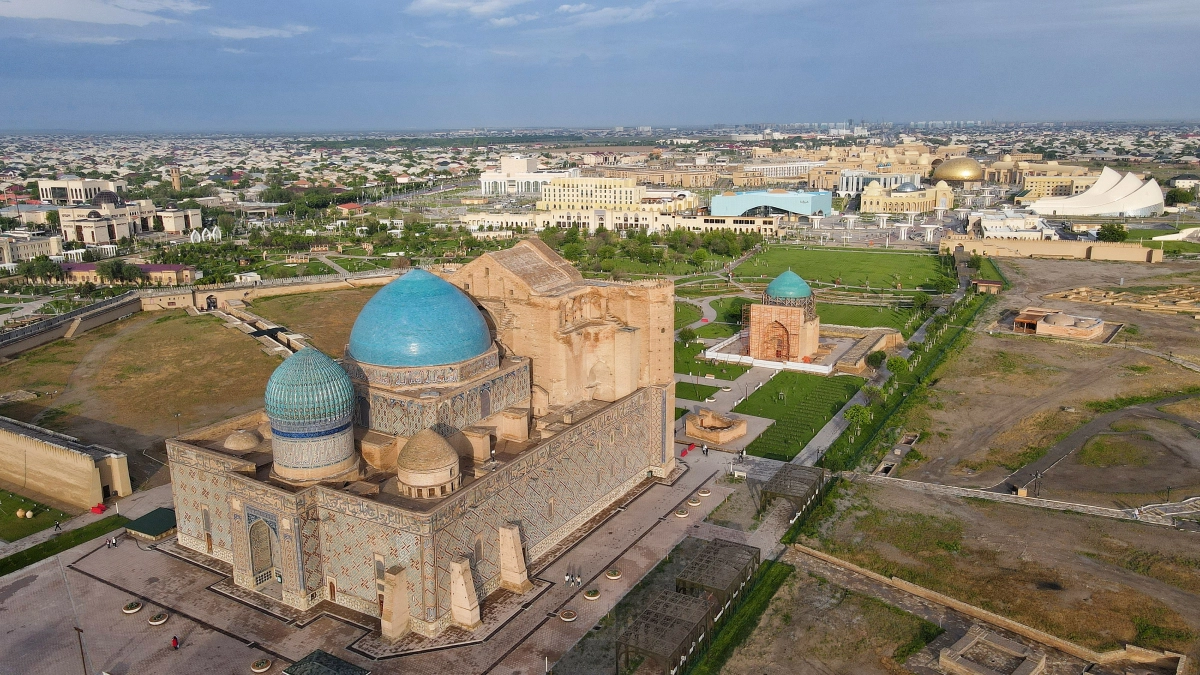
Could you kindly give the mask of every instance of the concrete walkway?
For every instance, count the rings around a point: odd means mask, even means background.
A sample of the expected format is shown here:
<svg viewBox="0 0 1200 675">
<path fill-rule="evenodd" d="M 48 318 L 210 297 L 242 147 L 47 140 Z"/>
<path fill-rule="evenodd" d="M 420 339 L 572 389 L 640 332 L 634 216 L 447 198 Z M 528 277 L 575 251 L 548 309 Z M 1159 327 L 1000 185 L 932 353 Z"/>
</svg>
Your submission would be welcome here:
<svg viewBox="0 0 1200 675">
<path fill-rule="evenodd" d="M 1037 474 L 1046 472 L 1073 452 L 1081 448 L 1086 441 L 1097 434 L 1109 430 L 1111 423 L 1128 416 L 1135 416 L 1161 419 L 1176 423 L 1196 433 L 1200 433 L 1200 424 L 1180 416 L 1158 410 L 1158 407 L 1196 397 L 1193 395 L 1178 395 L 1152 402 L 1132 406 L 1100 415 L 1072 432 L 1065 438 L 1050 448 L 1044 456 L 1012 473 L 1003 481 L 988 489 L 994 492 L 1009 493 L 1030 483 L 1036 478 Z"/>
<path fill-rule="evenodd" d="M 350 272 L 331 260 L 328 255 L 318 255 L 317 259 L 332 268 L 337 274 L 349 274 Z"/>
<path fill-rule="evenodd" d="M 62 531 L 57 533 L 52 526 L 11 543 L 0 543 L 0 557 L 5 557 L 52 539 L 62 532 L 72 531 L 112 515 L 122 515 L 132 519 L 139 517 L 159 507 L 173 508 L 173 502 L 170 483 L 122 498 L 113 503 L 111 508 L 103 514 L 96 514 L 89 511 L 61 523 Z"/>
</svg>

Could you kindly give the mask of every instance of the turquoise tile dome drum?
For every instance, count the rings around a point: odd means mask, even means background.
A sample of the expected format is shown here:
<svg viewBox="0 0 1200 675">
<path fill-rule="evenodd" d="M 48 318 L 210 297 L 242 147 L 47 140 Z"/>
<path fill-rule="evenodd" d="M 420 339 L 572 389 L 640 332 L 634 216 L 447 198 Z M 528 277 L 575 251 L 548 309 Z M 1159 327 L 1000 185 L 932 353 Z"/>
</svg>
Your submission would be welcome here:
<svg viewBox="0 0 1200 675">
<path fill-rule="evenodd" d="M 299 480 L 318 479 L 355 465 L 353 438 L 354 389 L 350 378 L 338 363 L 317 349 L 307 347 L 290 356 L 272 373 L 265 391 L 265 410 L 272 428 L 273 471 L 280 477 Z"/>
<path fill-rule="evenodd" d="M 788 299 L 801 298 L 807 298 L 812 296 L 812 290 L 805 280 L 791 270 L 787 270 L 781 274 L 767 286 L 766 295 L 772 298 Z"/>
<path fill-rule="evenodd" d="M 364 306 L 353 327 L 349 341 L 348 356 L 362 363 L 391 367 L 417 367 L 443 365 L 460 362 L 481 355 L 491 346 L 490 332 L 482 315 L 472 300 L 450 283 L 425 270 L 415 269 L 386 285 Z"/>
<path fill-rule="evenodd" d="M 274 427 L 279 422 L 282 426 L 303 425 L 345 419 L 354 412 L 354 392 L 352 382 L 344 370 L 332 359 L 317 349 L 309 347 L 303 349 L 286 359 L 272 374 L 267 385 L 265 395 L 265 410 Z"/>
</svg>

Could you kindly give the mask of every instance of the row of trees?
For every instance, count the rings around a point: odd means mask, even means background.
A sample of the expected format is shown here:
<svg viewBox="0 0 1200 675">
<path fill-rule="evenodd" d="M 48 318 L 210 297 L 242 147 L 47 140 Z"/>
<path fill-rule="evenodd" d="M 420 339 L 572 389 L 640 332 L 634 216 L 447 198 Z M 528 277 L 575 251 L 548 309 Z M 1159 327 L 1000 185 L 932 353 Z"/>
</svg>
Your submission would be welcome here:
<svg viewBox="0 0 1200 675">
<path fill-rule="evenodd" d="M 113 283 L 143 283 L 147 278 L 146 273 L 139 267 L 120 259 L 111 259 L 97 263 L 96 272 L 101 281 Z M 19 263 L 17 267 L 17 274 L 33 281 L 49 283 L 63 281 L 67 275 L 61 265 L 46 256 L 39 257 Z"/>
</svg>

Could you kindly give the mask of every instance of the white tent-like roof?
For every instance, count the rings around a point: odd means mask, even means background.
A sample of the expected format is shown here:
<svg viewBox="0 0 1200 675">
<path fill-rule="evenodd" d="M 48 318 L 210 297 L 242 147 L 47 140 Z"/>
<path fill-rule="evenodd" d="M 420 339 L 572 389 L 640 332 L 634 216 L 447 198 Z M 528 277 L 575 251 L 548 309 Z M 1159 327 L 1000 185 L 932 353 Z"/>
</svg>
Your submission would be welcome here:
<svg viewBox="0 0 1200 675">
<path fill-rule="evenodd" d="M 1105 167 L 1096 182 L 1083 193 L 1068 197 L 1056 197 L 1039 199 L 1028 207 L 1037 214 L 1045 216 L 1094 216 L 1137 217 L 1163 214 L 1164 201 L 1162 192 L 1154 178 L 1144 182 L 1131 172 L 1123 176 L 1115 170 Z"/>
</svg>

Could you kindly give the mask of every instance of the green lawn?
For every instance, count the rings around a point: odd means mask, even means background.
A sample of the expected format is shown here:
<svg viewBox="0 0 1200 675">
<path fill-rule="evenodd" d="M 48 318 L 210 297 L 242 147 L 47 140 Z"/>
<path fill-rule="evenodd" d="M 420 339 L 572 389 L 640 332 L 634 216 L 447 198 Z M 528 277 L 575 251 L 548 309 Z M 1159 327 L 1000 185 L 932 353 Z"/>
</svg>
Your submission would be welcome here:
<svg viewBox="0 0 1200 675">
<path fill-rule="evenodd" d="M 0 490 L 0 539 L 10 543 L 34 533 L 53 526 L 56 520 L 61 522 L 67 520 L 70 516 L 56 509 L 51 508 L 11 492 Z M 16 513 L 18 509 L 32 509 L 34 513 L 34 518 L 17 518 Z"/>
<path fill-rule="evenodd" d="M 3 576 L 108 533 L 127 524 L 130 520 L 124 516 L 113 515 L 71 531 L 62 533 L 47 541 L 4 558 L 0 558 L 0 576 Z"/>
<path fill-rule="evenodd" d="M 677 382 L 676 387 L 676 397 L 699 402 L 701 402 L 721 390 L 717 387 L 689 382 Z"/>
<path fill-rule="evenodd" d="M 740 279 L 752 279 L 758 276 L 768 281 L 789 268 L 810 282 L 831 283 L 838 279 L 845 285 L 863 286 L 869 283 L 872 288 L 893 287 L 898 283 L 905 289 L 912 289 L 923 284 L 930 284 L 941 275 L 938 257 L 932 254 L 894 253 L 856 249 L 843 250 L 809 249 L 781 246 L 773 246 L 737 267 L 735 274 Z"/>
<path fill-rule="evenodd" d="M 805 445 L 866 382 L 863 378 L 848 376 L 825 377 L 809 374 L 784 371 L 778 374 L 735 408 L 734 412 L 774 419 L 775 423 L 749 445 L 746 451 L 750 454 L 789 461 L 802 450 Z"/>
<path fill-rule="evenodd" d="M 690 411 L 685 408 L 680 408 L 676 407 L 675 410 L 675 419 L 677 420 L 685 415 Z"/>
<path fill-rule="evenodd" d="M 704 350 L 703 344 L 697 343 L 684 347 L 676 341 L 674 349 L 675 372 L 681 374 L 693 374 L 702 377 L 707 374 L 713 374 L 716 379 L 734 380 L 750 369 L 748 367 L 724 363 L 711 364 L 695 358 Z"/>
<path fill-rule="evenodd" d="M 697 321 L 701 319 L 702 313 L 700 308 L 692 304 L 683 302 L 675 302 L 675 329 L 677 330 Z"/>
<path fill-rule="evenodd" d="M 906 327 L 905 325 L 912 315 L 912 309 L 895 309 L 894 308 L 817 303 L 817 313 L 822 324 L 831 324 L 862 327 L 888 327 L 900 330 L 907 338 L 917 326 Z"/>
<path fill-rule="evenodd" d="M 978 278 L 987 280 L 1000 281 L 1004 280 L 998 269 L 994 260 L 990 258 L 984 258 L 981 266 L 978 272 Z"/>
<path fill-rule="evenodd" d="M 696 334 L 702 338 L 715 338 L 722 339 L 732 336 L 740 330 L 740 325 L 724 323 L 710 323 L 702 326 L 696 330 Z"/>
<path fill-rule="evenodd" d="M 354 272 L 366 271 L 380 269 L 386 269 L 390 267 L 390 260 L 386 259 L 366 259 L 342 257 L 331 256 L 330 260 L 349 271 Z"/>
</svg>

